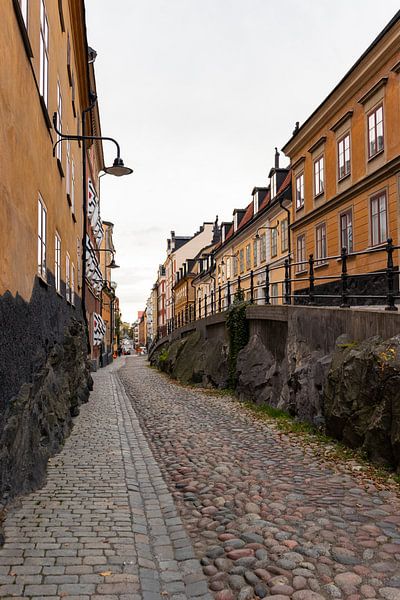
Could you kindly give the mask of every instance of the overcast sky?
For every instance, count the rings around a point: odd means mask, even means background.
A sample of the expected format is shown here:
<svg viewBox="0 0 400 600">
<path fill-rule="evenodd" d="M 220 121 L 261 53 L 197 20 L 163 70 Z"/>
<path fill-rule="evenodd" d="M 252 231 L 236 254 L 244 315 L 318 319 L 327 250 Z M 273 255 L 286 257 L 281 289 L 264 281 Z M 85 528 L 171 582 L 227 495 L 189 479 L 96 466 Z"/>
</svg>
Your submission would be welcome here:
<svg viewBox="0 0 400 600">
<path fill-rule="evenodd" d="M 246 206 L 250 200 L 252 187 L 266 185 L 269 170 L 273 165 L 275 145 L 280 149 L 290 137 L 296 121 L 303 122 L 331 90 L 398 10 L 398 0 L 226 0 L 86 0 L 88 42 L 98 53 L 95 65 L 103 134 L 118 138 L 125 164 L 134 168 L 134 174 L 126 178 L 104 177 L 101 181 L 102 218 L 114 222 L 114 240 L 117 251 L 116 262 L 122 266 L 113 272 L 124 320 L 132 322 L 143 308 L 155 280 L 158 265 L 165 260 L 167 239 L 172 229 L 179 235 L 192 235 L 203 221 L 230 220 L 233 209 Z M 106 161 L 111 164 L 114 157 L 113 145 L 104 143 Z"/>
</svg>

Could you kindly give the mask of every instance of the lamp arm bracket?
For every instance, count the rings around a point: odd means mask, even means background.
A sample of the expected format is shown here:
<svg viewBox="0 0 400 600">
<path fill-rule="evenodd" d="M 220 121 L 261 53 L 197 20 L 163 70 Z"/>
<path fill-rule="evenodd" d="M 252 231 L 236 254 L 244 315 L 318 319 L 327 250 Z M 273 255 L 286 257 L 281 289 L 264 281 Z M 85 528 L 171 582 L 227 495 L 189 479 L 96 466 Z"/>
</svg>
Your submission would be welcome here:
<svg viewBox="0 0 400 600">
<path fill-rule="evenodd" d="M 57 115 L 56 111 L 53 115 L 53 125 L 55 132 L 59 135 L 61 139 L 57 141 L 53 148 L 53 157 L 55 154 L 55 148 L 58 142 L 65 140 L 77 141 L 88 140 L 96 140 L 111 141 L 116 145 L 117 149 L 117 158 L 120 159 L 120 147 L 118 143 L 114 138 L 102 136 L 89 136 L 64 134 L 58 129 L 57 124 Z"/>
</svg>

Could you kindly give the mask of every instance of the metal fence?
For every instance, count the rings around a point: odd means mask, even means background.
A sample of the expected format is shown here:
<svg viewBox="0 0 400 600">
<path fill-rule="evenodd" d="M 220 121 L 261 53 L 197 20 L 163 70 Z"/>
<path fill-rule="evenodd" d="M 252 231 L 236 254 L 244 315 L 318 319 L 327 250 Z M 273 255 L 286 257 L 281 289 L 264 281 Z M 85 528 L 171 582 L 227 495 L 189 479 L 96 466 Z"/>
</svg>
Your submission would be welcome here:
<svg viewBox="0 0 400 600">
<path fill-rule="evenodd" d="M 227 310 L 237 297 L 254 304 L 264 305 L 279 304 L 287 305 L 294 304 L 328 306 L 338 306 L 346 308 L 368 304 L 384 305 L 385 310 L 397 311 L 396 300 L 400 299 L 399 289 L 398 266 L 394 264 L 393 255 L 400 247 L 394 245 L 390 237 L 385 245 L 360 251 L 348 253 L 346 248 L 342 248 L 342 254 L 315 259 L 312 253 L 307 260 L 295 262 L 287 258 L 278 263 L 249 271 L 246 275 L 236 277 L 221 285 L 215 285 L 210 293 L 198 298 L 195 302 L 189 303 L 167 323 L 167 334 L 194 321 Z M 385 266 L 378 271 L 358 272 L 349 272 L 349 258 L 360 256 L 374 255 L 379 253 L 383 254 Z M 341 264 L 340 273 L 331 275 L 318 274 L 318 268 L 329 264 L 334 261 Z M 329 283 L 333 283 L 335 293 L 330 293 Z M 380 293 L 373 293 L 373 283 Z M 359 293 L 359 287 L 363 287 L 366 293 Z M 280 285 L 282 292 L 277 294 Z M 298 284 L 304 284 L 300 290 Z M 323 283 L 328 290 L 323 290 Z"/>
</svg>

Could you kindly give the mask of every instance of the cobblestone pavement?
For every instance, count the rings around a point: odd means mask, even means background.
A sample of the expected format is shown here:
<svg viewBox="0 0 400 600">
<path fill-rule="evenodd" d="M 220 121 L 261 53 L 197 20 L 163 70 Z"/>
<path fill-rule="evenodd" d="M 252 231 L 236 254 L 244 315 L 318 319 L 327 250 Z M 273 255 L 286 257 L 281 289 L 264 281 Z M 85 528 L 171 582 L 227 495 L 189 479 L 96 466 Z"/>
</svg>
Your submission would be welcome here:
<svg viewBox="0 0 400 600">
<path fill-rule="evenodd" d="M 253 418 L 228 397 L 215 396 L 173 384 L 156 371 L 149 369 L 144 360 L 132 356 L 118 374 L 130 396 L 140 423 L 177 505 L 216 600 L 247 600 L 272 596 L 276 600 L 320 600 L 324 598 L 400 600 L 400 503 L 395 491 L 377 489 L 372 482 L 355 477 L 342 468 L 326 462 L 294 439 Z"/>
<path fill-rule="evenodd" d="M 5 524 L 6 543 L 0 550 L 0 599 L 73 600 L 182 600 L 189 598 L 208 600 L 207 581 L 195 556 L 190 538 L 186 532 L 127 396 L 115 372 L 121 360 L 95 374 L 95 389 L 88 404 L 82 407 L 73 430 L 62 451 L 49 462 L 47 484 L 40 490 L 27 496 L 8 514 Z"/>
</svg>

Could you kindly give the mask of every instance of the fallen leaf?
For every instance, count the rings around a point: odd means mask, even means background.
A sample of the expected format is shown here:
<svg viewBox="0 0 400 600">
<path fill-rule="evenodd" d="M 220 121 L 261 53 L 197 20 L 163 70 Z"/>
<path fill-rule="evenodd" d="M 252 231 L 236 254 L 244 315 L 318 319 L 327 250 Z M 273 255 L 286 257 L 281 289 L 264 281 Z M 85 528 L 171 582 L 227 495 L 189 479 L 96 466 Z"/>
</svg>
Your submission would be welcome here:
<svg viewBox="0 0 400 600">
<path fill-rule="evenodd" d="M 106 577 L 112 575 L 112 572 L 110 571 L 104 571 L 99 573 L 101 574 L 99 575 Z"/>
</svg>

